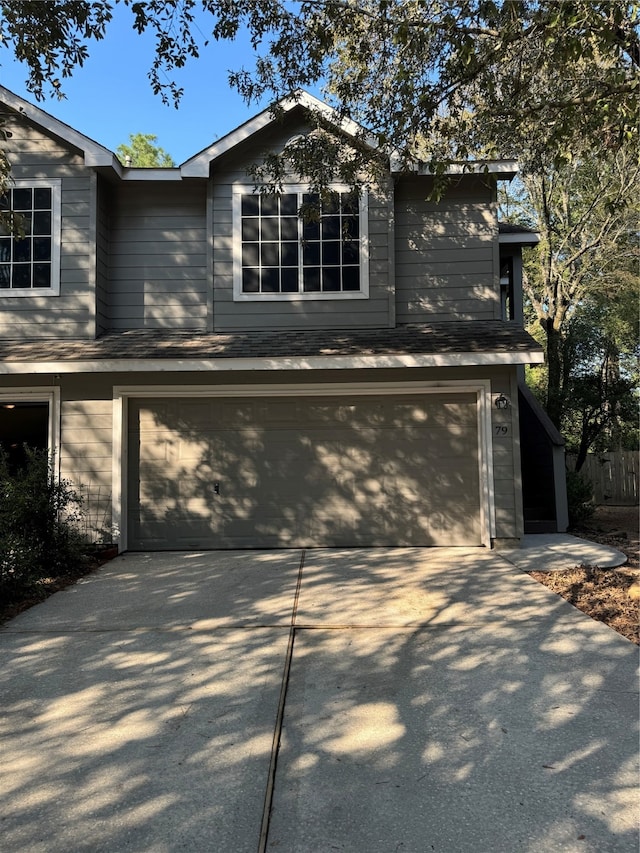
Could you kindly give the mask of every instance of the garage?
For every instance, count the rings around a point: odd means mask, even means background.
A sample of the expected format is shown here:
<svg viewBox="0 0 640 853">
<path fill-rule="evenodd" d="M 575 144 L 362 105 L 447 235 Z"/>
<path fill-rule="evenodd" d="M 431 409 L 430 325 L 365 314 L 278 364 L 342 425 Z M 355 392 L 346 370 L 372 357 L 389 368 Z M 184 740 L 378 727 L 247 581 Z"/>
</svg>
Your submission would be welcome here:
<svg viewBox="0 0 640 853">
<path fill-rule="evenodd" d="M 129 472 L 127 492 L 129 548 L 135 550 L 177 550 L 225 548 L 474 545 L 482 544 L 477 400 L 474 392 L 443 392 L 439 393 L 257 396 L 252 398 L 211 396 L 129 399 L 127 420 Z"/>
</svg>

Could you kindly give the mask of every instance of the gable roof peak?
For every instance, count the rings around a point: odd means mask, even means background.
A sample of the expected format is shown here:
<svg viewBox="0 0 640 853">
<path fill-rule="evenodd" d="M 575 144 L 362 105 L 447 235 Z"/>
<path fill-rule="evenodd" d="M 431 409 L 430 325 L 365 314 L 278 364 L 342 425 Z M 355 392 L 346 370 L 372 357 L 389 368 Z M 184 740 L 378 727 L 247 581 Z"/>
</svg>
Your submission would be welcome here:
<svg viewBox="0 0 640 853">
<path fill-rule="evenodd" d="M 81 151 L 84 157 L 84 161 L 87 166 L 105 166 L 115 168 L 119 162 L 115 154 L 103 146 L 43 110 L 0 85 L 0 103 L 23 116 L 49 133 L 57 137 L 71 146 Z"/>
<path fill-rule="evenodd" d="M 339 114 L 337 110 L 305 90 L 300 89 L 274 103 L 183 163 L 179 168 L 183 177 L 191 177 L 208 178 L 211 163 L 235 147 L 276 122 L 283 116 L 298 108 L 302 108 L 319 115 L 325 120 L 349 136 L 355 137 L 366 132 L 364 128 L 356 122 Z M 372 137 L 368 143 L 374 146 Z"/>
</svg>

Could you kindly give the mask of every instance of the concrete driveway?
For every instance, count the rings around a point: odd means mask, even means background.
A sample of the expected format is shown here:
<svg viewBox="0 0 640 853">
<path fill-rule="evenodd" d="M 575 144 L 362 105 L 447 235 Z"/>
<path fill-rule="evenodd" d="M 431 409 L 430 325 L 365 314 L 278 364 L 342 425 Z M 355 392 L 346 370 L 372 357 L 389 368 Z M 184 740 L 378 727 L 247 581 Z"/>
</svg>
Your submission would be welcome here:
<svg viewBox="0 0 640 853">
<path fill-rule="evenodd" d="M 578 853 L 635 853 L 638 849 L 637 648 L 609 628 L 586 617 L 517 568 L 497 551 L 463 549 L 387 549 L 129 554 L 8 623 L 0 633 L 1 671 L 0 847 L 4 853 L 175 853 L 227 853 L 348 851 L 352 853 L 491 853 L 574 851 Z"/>
</svg>

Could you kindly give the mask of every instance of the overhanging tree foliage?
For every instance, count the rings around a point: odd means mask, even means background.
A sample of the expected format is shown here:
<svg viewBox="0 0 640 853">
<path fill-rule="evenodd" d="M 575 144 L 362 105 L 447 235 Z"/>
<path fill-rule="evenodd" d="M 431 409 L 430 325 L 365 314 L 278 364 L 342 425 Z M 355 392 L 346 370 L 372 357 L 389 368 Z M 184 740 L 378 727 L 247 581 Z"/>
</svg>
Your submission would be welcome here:
<svg viewBox="0 0 640 853">
<path fill-rule="evenodd" d="M 575 470 L 580 472 L 589 451 L 637 450 L 639 437 L 638 415 L 640 372 L 640 344 L 637 317 L 639 295 L 637 281 L 626 279 L 622 269 L 618 289 L 612 292 L 589 294 L 581 302 L 565 327 L 561 342 L 563 369 L 562 401 L 560 427 L 567 442 L 567 449 L 576 455 Z M 528 383 L 541 398 L 546 399 L 547 366 L 529 368 Z"/>
<path fill-rule="evenodd" d="M 27 86 L 38 100 L 51 93 L 63 98 L 62 79 L 70 77 L 75 69 L 82 66 L 89 56 L 88 41 L 102 39 L 112 18 L 112 4 L 79 0 L 65 0 L 55 3 L 30 0 L 0 3 L 0 42 L 5 50 L 10 51 L 16 59 L 24 63 L 28 73 Z"/>
<path fill-rule="evenodd" d="M 640 220 L 640 169 L 635 151 L 629 146 L 613 152 L 603 151 L 599 161 L 580 159 L 556 169 L 551 167 L 523 176 L 516 186 L 503 191 L 503 213 L 507 219 L 535 228 L 542 236 L 538 246 L 528 251 L 525 260 L 525 300 L 531 332 L 545 345 L 546 366 L 529 370 L 529 379 L 548 412 L 582 462 L 587 451 L 601 444 L 600 449 L 619 449 L 636 437 L 638 364 L 639 351 L 637 314 L 640 297 L 640 248 L 637 225 Z"/>
<path fill-rule="evenodd" d="M 154 35 L 156 47 L 148 68 L 151 87 L 168 103 L 178 103 L 182 94 L 173 73 L 219 40 L 233 40 L 241 30 L 248 31 L 255 54 L 253 66 L 232 70 L 229 81 L 248 100 L 294 97 L 298 89 L 321 85 L 338 116 L 361 124 L 361 143 L 343 149 L 321 113 L 313 115 L 318 129 L 286 146 L 283 158 L 270 158 L 255 178 L 277 186 L 288 167 L 322 193 L 335 178 L 355 184 L 384 158 L 393 156 L 396 167 L 409 167 L 416 158 L 426 161 L 437 175 L 454 161 L 512 156 L 520 160 L 542 238 L 534 272 L 530 266 L 526 292 L 546 339 L 549 362 L 548 409 L 554 421 L 560 424 L 570 369 L 566 346 L 568 326 L 588 295 L 612 284 L 613 259 L 626 245 L 623 239 L 636 212 L 631 202 L 638 189 L 637 146 L 640 99 L 639 4 L 622 0 L 321 0 L 117 0 L 113 3 L 72 2 L 46 3 L 0 1 L 0 45 L 26 63 L 29 88 L 38 100 L 52 93 L 63 97 L 63 80 L 86 61 L 89 42 L 108 36 L 114 5 L 128 7 L 133 29 Z M 8 165 L 0 163 L 0 179 Z"/>
<path fill-rule="evenodd" d="M 503 207 L 508 218 L 534 228 L 541 236 L 539 245 L 529 253 L 525 267 L 524 289 L 533 317 L 544 333 L 548 374 L 544 405 L 553 422 L 560 427 L 567 400 L 570 373 L 573 362 L 572 349 L 566 345 L 571 323 L 594 300 L 618 297 L 623 289 L 638 297 L 638 263 L 637 223 L 640 219 L 640 166 L 634 145 L 624 145 L 618 150 L 601 150 L 599 158 L 580 157 L 557 168 L 550 164 L 523 175 L 520 182 L 521 193 L 509 199 Z"/>
<path fill-rule="evenodd" d="M 449 0 L 443 3 L 409 0 L 316 0 L 307 3 L 266 0 L 120 0 L 131 11 L 133 28 L 154 35 L 156 48 L 150 60 L 149 76 L 153 89 L 168 102 L 178 102 L 182 93 L 172 73 L 209 46 L 209 40 L 233 39 L 242 29 L 248 31 L 256 55 L 253 67 L 231 71 L 230 81 L 247 100 L 293 95 L 299 88 L 322 84 L 338 112 L 364 125 L 379 147 L 406 165 L 419 153 L 441 170 L 447 162 L 481 156 L 521 156 L 525 141 L 533 161 L 539 153 L 556 163 L 569 159 L 576 147 L 618 146 L 637 130 L 640 52 L 637 3 L 606 0 Z M 114 3 L 71 2 L 45 3 L 0 2 L 0 39 L 3 47 L 27 64 L 29 88 L 39 100 L 49 93 L 62 94 L 63 79 L 86 60 L 89 41 L 108 36 Z M 319 139 L 315 168 L 324 167 L 316 182 L 325 185 L 342 162 L 323 159 L 323 141 Z M 359 151 L 364 162 L 370 153 L 365 146 Z M 314 139 L 306 142 L 305 163 Z"/>
</svg>

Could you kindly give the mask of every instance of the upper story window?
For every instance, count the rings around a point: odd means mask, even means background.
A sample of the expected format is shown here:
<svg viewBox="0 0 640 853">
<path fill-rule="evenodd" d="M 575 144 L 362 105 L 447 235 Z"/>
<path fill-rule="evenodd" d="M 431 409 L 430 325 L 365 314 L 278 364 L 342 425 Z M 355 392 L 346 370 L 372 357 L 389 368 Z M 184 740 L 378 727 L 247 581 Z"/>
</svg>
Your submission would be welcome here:
<svg viewBox="0 0 640 853">
<path fill-rule="evenodd" d="M 0 209 L 12 218 L 14 231 L 11 235 L 6 227 L 0 233 L 0 296 L 24 296 L 38 293 L 59 294 L 60 195 L 59 181 L 14 181 L 0 199 Z"/>
<path fill-rule="evenodd" d="M 234 193 L 234 291 L 236 300 L 361 298 L 368 296 L 367 229 L 367 212 L 365 200 L 347 191 L 336 190 L 329 201 L 320 204 L 317 197 L 293 187 L 282 194 L 262 195 L 240 191 Z M 311 216 L 300 217 L 300 208 L 314 210 Z"/>
</svg>

